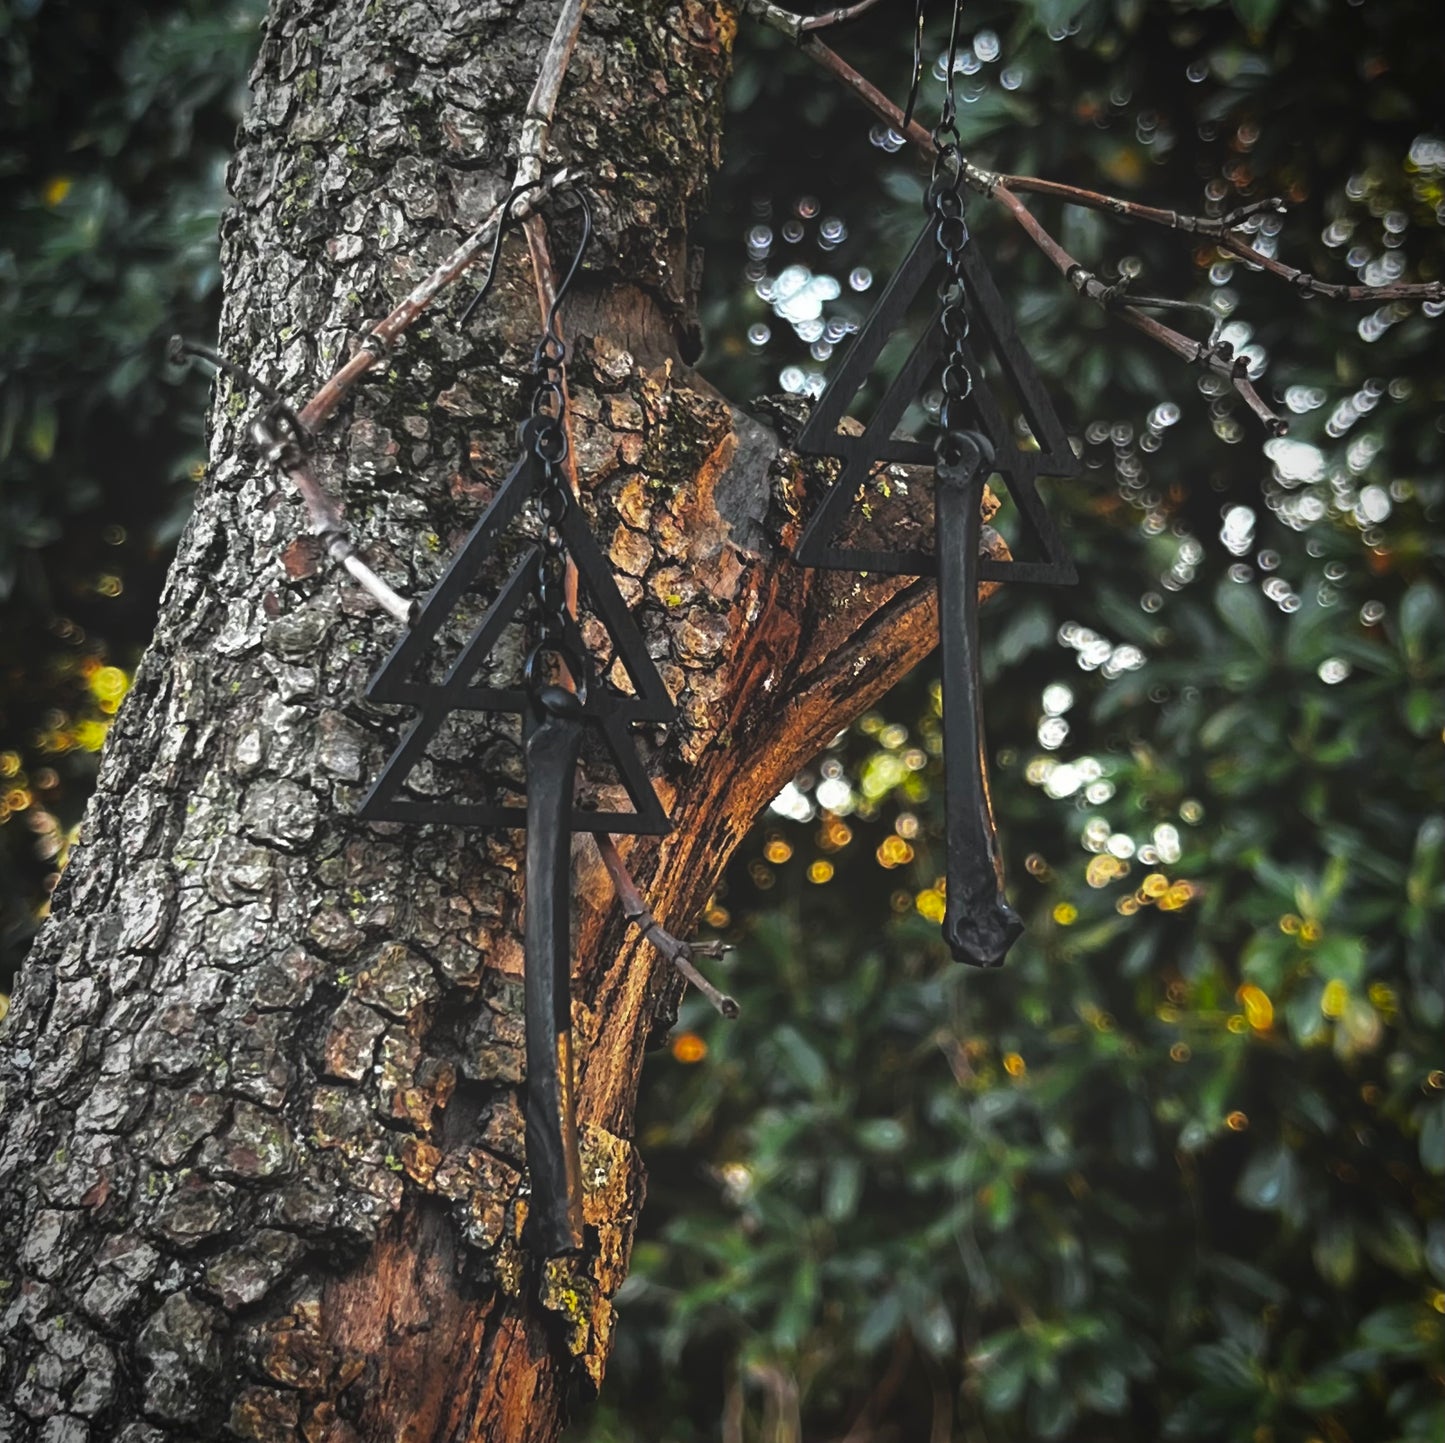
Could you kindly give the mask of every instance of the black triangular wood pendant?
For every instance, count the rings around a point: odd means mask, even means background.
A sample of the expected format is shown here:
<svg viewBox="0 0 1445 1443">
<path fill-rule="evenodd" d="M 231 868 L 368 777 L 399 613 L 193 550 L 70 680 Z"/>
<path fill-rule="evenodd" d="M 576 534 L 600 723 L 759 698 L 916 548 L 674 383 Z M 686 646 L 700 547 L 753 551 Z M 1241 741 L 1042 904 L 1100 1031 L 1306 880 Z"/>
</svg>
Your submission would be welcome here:
<svg viewBox="0 0 1445 1443">
<path fill-rule="evenodd" d="M 439 683 L 426 676 L 435 638 L 473 586 L 484 563 L 542 482 L 542 471 L 524 430 L 521 456 L 367 689 L 368 700 L 416 707 L 419 712 L 360 805 L 359 815 L 369 820 L 431 822 L 462 826 L 525 827 L 526 808 L 444 798 L 423 798 L 405 790 L 408 778 L 451 713 L 458 711 L 519 713 L 529 725 L 533 714 L 525 688 L 477 686 L 473 680 L 536 588 L 540 550 L 529 546 Z M 600 679 L 587 677 L 583 718 L 601 738 L 634 810 L 605 812 L 573 808 L 571 830 L 661 834 L 670 826 L 629 733 L 632 722 L 666 723 L 676 714 L 674 706 L 617 587 L 610 568 L 578 505 L 566 508 L 558 529 L 577 570 L 581 595 L 606 630 L 634 692 L 628 696 Z M 574 620 L 565 627 L 569 653 L 584 660 L 589 655 Z"/>
<path fill-rule="evenodd" d="M 835 457 L 843 463 L 838 477 L 806 527 L 795 556 L 805 566 L 900 575 L 937 575 L 937 557 L 920 549 L 886 550 L 837 545 L 834 540 L 877 463 L 886 462 L 933 466 L 934 445 L 895 436 L 894 432 L 944 353 L 946 339 L 935 317 L 926 327 L 860 436 L 842 435 L 837 428 L 917 296 L 947 276 L 930 219 L 818 401 L 793 447 L 799 454 Z M 1011 387 L 1039 449 L 1021 450 L 998 398 L 990 388 L 972 346 L 963 348 L 974 387 L 968 401 L 972 426 L 989 440 L 994 450 L 993 473 L 999 476 L 1018 510 L 1022 547 L 1038 557 L 1003 561 L 980 557 L 978 579 L 1070 584 L 1077 580 L 1077 572 L 1047 513 L 1035 485 L 1038 476 L 1075 477 L 1082 471 L 1039 374 L 1019 339 L 1011 317 L 976 246 L 969 244 L 961 252 L 966 307 L 976 336 L 982 334 L 998 364 L 1001 379 Z"/>
</svg>

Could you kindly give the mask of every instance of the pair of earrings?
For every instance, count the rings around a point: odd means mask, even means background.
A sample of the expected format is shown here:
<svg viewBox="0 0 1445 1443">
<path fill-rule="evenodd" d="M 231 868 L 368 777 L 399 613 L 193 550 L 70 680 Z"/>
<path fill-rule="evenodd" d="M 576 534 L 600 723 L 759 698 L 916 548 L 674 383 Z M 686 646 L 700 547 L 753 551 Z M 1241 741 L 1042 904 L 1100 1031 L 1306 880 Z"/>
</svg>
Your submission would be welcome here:
<svg viewBox="0 0 1445 1443">
<path fill-rule="evenodd" d="M 525 989 L 527 1070 L 526 1145 L 532 1193 L 526 1235 L 533 1252 L 548 1257 L 582 1247 L 581 1193 L 570 1040 L 570 837 L 574 831 L 662 834 L 670 828 L 629 733 L 632 723 L 671 721 L 675 709 L 566 480 L 564 350 L 556 324 L 564 283 L 536 352 L 533 413 L 521 428 L 521 453 L 496 495 L 369 685 L 369 699 L 413 707 L 418 713 L 360 806 L 363 819 L 526 829 Z M 1076 576 L 1034 487 L 1039 475 L 1074 476 L 1081 470 L 1050 400 L 966 227 L 957 136 L 946 110 L 927 204 L 931 217 L 799 434 L 794 449 L 840 460 L 840 475 L 805 529 L 796 558 L 802 565 L 938 578 L 943 659 L 947 853 L 945 936 L 956 959 L 976 965 L 997 966 L 1023 926 L 1007 902 L 987 777 L 978 666 L 977 599 L 981 580 L 1071 583 Z M 526 806 L 418 796 L 405 783 L 449 718 L 458 711 L 520 716 Z M 857 496 L 881 462 L 934 466 L 935 544 L 932 552 L 883 550 L 838 541 Z M 426 675 L 435 641 L 462 608 L 481 570 L 529 502 L 535 503 L 534 535 L 440 680 Z M 932 284 L 940 305 L 860 436 L 841 435 L 837 427 L 915 299 Z M 1003 561 L 980 557 L 982 486 L 989 475 L 999 476 L 1016 505 L 1022 537 L 1041 559 Z M 628 794 L 632 811 L 584 811 L 573 800 L 580 752 L 588 732 L 602 741 Z M 598 679 L 567 595 L 568 564 L 632 685 L 628 696 Z M 475 683 L 530 602 L 532 644 L 521 664 L 522 686 L 494 687 Z M 1018 401 L 1036 446 L 1021 450 L 999 402 L 982 377 L 973 332 L 975 322 Z M 907 410 L 942 363 L 940 429 L 933 447 L 894 435 Z M 591 218 L 584 198 L 584 250 Z"/>
</svg>

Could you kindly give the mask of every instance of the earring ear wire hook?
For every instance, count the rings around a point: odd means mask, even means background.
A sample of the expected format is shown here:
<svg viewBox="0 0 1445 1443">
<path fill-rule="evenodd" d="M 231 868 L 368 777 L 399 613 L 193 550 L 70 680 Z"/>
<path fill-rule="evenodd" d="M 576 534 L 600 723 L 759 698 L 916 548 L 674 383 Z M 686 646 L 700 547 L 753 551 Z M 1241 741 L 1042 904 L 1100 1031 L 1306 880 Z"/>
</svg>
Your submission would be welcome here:
<svg viewBox="0 0 1445 1443">
<path fill-rule="evenodd" d="M 916 0 L 916 9 L 914 31 L 914 52 L 911 83 L 901 129 L 906 132 L 912 120 L 920 91 L 923 72 L 923 42 L 925 18 L 925 0 Z"/>
<path fill-rule="evenodd" d="M 502 243 L 510 227 L 517 223 L 512 211 L 515 201 L 530 191 L 539 188 L 543 183 L 540 179 L 522 183 L 514 187 L 503 204 L 502 213 L 493 245 L 490 264 L 485 280 L 460 314 L 458 325 L 464 327 L 476 309 L 488 295 L 498 275 L 498 265 Z"/>
<path fill-rule="evenodd" d="M 579 187 L 570 187 L 582 211 L 583 227 L 577 250 L 561 283 L 557 288 L 546 317 L 543 336 L 534 358 L 534 366 L 541 370 L 549 361 L 561 365 L 563 344 L 557 325 L 560 308 L 578 273 L 591 241 L 594 227 L 592 209 L 584 191 Z"/>
</svg>

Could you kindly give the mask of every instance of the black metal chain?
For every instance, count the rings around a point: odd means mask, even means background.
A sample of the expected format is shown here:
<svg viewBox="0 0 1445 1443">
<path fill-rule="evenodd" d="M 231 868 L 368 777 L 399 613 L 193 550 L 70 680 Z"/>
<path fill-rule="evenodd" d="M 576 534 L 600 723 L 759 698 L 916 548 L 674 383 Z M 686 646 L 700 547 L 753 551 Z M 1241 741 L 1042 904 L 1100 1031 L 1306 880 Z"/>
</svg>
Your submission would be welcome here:
<svg viewBox="0 0 1445 1443">
<path fill-rule="evenodd" d="M 572 631 L 566 584 L 569 557 L 562 530 L 563 521 L 574 502 L 566 469 L 569 447 L 566 419 L 565 363 L 566 350 L 558 324 L 560 306 L 579 269 L 592 233 L 592 212 L 583 192 L 575 191 L 583 216 L 583 231 L 575 257 L 548 310 L 544 330 L 533 357 L 534 387 L 531 416 L 524 429 L 524 444 L 528 445 L 542 472 L 543 482 L 536 495 L 541 529 L 535 590 L 538 615 L 538 636 L 526 662 L 525 680 L 534 694 L 549 681 L 539 667 L 540 658 L 550 653 L 564 663 L 581 698 L 585 701 L 588 685 L 586 656 L 580 656 L 570 638 Z"/>
<path fill-rule="evenodd" d="M 947 344 L 941 380 L 943 394 L 935 452 L 941 463 L 957 463 L 961 454 L 961 435 L 968 425 L 964 408 L 973 386 L 966 350 L 970 326 L 963 281 L 963 252 L 970 238 L 964 214 L 964 165 L 957 119 L 955 77 L 962 0 L 955 0 L 947 61 L 944 102 L 939 121 L 932 133 L 935 153 L 932 175 L 925 197 L 925 210 L 935 218 L 935 241 L 948 272 L 938 288 L 942 307 L 939 320 Z"/>
</svg>

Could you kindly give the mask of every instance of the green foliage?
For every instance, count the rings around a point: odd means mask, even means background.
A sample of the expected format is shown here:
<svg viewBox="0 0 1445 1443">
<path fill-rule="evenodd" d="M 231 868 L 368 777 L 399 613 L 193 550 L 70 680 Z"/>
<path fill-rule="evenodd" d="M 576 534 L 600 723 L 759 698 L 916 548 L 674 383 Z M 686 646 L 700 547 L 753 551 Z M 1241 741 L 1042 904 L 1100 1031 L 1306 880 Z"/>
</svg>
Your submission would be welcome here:
<svg viewBox="0 0 1445 1443">
<path fill-rule="evenodd" d="M 216 232 L 224 175 L 261 7 L 258 0 L 151 7 L 113 3 L 46 4 L 33 0 L 0 11 L 0 92 L 9 122 L 0 140 L 0 204 L 7 219 L 0 245 L 0 774 L 0 989 L 33 929 L 36 912 L 88 791 L 99 737 L 89 728 L 108 716 L 90 683 L 109 657 L 130 666 L 151 631 L 160 576 L 189 509 L 191 475 L 201 463 L 205 381 L 197 376 L 178 382 L 164 367 L 164 339 L 173 332 L 212 334 L 219 304 Z"/>
<path fill-rule="evenodd" d="M 1080 306 L 1027 246 L 979 204 L 969 219 L 1059 396 L 1085 437 L 1086 480 L 1049 496 L 1085 577 L 1077 593 L 1008 588 L 983 615 L 995 799 L 1027 935 L 1000 973 L 966 973 L 947 960 L 937 936 L 943 856 L 937 692 L 922 675 L 799 778 L 733 871 L 711 917 L 738 945 L 727 985 L 745 1011 L 728 1025 L 689 1002 L 678 1046 L 649 1076 L 638 1126 L 652 1191 L 622 1311 L 609 1393 L 581 1435 L 601 1441 L 903 1439 L 1430 1443 L 1445 1434 L 1439 1362 L 1445 1350 L 1445 1090 L 1440 918 L 1445 912 L 1445 649 L 1438 325 L 1414 306 L 1370 314 L 1313 303 L 1168 234 L 1031 201 L 1078 256 L 1108 276 L 1137 269 L 1141 288 L 1216 303 L 1269 365 L 1264 391 L 1292 418 L 1290 440 L 1269 444 L 1233 400 Z M 1413 55 L 1427 11 L 1242 3 L 1232 6 L 1036 5 L 968 11 L 1028 78 L 962 111 L 974 159 L 1198 212 L 1291 193 L 1280 254 L 1335 279 L 1396 249 L 1410 277 L 1445 273 L 1426 83 Z M 846 98 L 810 125 L 819 79 L 772 46 L 741 61 L 739 83 L 780 106 L 806 92 L 803 120 L 733 118 L 739 199 L 718 209 L 779 224 L 801 192 L 854 230 L 835 254 L 785 240 L 764 262 L 846 274 L 915 234 L 916 174 L 895 161 L 863 200 L 832 169 L 861 167 Z M 770 308 L 719 266 L 712 365 L 742 394 L 777 388 L 779 365 L 810 366 L 806 345 L 776 321 L 765 349 L 739 340 Z M 896 19 L 852 38 L 857 63 L 882 82 L 907 53 Z M 761 171 L 766 138 L 783 129 L 795 152 Z M 1028 128 L 998 128 L 1000 106 Z"/>
</svg>

